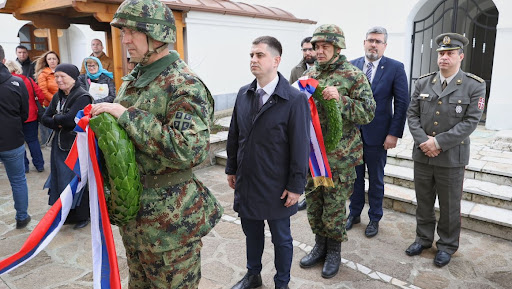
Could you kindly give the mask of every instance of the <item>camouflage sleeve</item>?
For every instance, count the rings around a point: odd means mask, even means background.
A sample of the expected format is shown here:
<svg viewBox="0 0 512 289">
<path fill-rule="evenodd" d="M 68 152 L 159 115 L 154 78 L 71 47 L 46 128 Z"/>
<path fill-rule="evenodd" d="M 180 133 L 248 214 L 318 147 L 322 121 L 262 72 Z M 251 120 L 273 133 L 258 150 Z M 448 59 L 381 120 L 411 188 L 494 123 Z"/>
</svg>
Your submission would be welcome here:
<svg viewBox="0 0 512 289">
<path fill-rule="evenodd" d="M 341 107 L 342 116 L 344 120 L 348 120 L 354 123 L 362 125 L 370 123 L 374 117 L 376 106 L 371 87 L 361 71 L 360 73 L 354 75 L 354 83 L 349 91 L 349 97 L 340 95 L 341 99 L 340 103 Z"/>
<path fill-rule="evenodd" d="M 141 110 L 132 106 L 126 112 L 122 114 L 118 121 L 124 128 L 134 143 L 137 151 L 158 162 L 160 167 L 179 169 L 191 168 L 201 163 L 208 156 L 209 140 L 209 117 L 213 108 L 208 99 L 208 93 L 201 81 L 195 78 L 189 78 L 186 82 L 176 87 L 169 99 L 165 112 L 165 116 L 158 117 L 150 111 Z M 172 90 L 157 88 L 154 95 Z"/>
</svg>

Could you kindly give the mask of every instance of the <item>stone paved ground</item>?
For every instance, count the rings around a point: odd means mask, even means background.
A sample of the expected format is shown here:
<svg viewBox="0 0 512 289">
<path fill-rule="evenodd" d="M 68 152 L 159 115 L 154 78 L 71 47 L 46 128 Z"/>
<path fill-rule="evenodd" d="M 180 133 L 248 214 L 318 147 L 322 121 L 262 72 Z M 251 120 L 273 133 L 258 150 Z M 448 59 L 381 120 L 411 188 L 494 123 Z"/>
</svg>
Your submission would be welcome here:
<svg viewBox="0 0 512 289">
<path fill-rule="evenodd" d="M 425 250 L 420 256 L 409 257 L 403 252 L 414 239 L 415 218 L 409 215 L 387 210 L 380 225 L 380 233 L 374 239 L 367 239 L 364 235 L 365 224 L 369 221 L 364 212 L 361 225 L 356 225 L 349 233 L 349 241 L 342 245 L 342 257 L 344 263 L 336 277 L 327 280 L 320 277 L 321 266 L 306 270 L 299 268 L 298 262 L 314 244 L 314 237 L 310 231 L 305 211 L 292 217 L 292 231 L 295 242 L 290 289 L 346 288 L 512 288 L 512 242 L 467 230 L 462 229 L 460 250 L 454 255 L 451 263 L 441 270 L 431 263 L 436 249 Z M 36 257 L 17 269 L 0 277 L 0 289 L 41 289 L 52 288 L 73 289 L 92 288 L 90 227 L 77 231 L 65 225 L 52 243 Z M 212 190 L 225 208 L 225 216 L 211 233 L 203 239 L 201 289 L 229 288 L 245 274 L 245 253 L 244 236 L 238 219 L 232 208 L 233 191 L 227 186 L 222 167 L 215 166 L 196 171 L 196 175 Z M 15 230 L 14 212 L 10 187 L 4 169 L 0 165 L 0 260 L 16 252 L 48 209 L 46 192 L 41 189 L 49 171 L 38 173 L 33 169 L 27 176 L 29 187 L 29 211 L 33 218 L 27 229 Z M 266 238 L 266 246 L 263 258 L 263 288 L 273 288 L 273 249 L 270 238 Z M 123 246 L 117 228 L 113 227 L 123 288 L 127 288 L 127 269 Z M 43 151 L 48 165 L 50 150 L 46 147 Z"/>
</svg>

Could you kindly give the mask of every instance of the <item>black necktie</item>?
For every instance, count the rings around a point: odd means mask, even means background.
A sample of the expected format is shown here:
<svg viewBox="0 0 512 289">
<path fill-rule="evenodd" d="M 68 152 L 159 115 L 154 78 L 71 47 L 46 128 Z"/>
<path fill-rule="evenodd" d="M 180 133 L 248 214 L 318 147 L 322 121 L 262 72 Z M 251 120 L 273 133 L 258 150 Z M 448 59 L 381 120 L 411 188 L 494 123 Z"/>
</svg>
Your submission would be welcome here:
<svg viewBox="0 0 512 289">
<path fill-rule="evenodd" d="M 447 86 L 447 83 L 445 79 L 442 84 L 442 88 L 443 92 L 444 90 Z"/>
</svg>

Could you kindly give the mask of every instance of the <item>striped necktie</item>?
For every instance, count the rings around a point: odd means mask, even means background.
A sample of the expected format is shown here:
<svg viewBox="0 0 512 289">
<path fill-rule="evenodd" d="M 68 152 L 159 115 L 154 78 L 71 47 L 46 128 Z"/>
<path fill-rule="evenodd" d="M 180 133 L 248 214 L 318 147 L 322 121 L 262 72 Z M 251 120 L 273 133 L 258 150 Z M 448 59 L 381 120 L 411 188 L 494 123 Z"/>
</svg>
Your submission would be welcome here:
<svg viewBox="0 0 512 289">
<path fill-rule="evenodd" d="M 367 66 L 366 75 L 369 83 L 371 83 L 372 79 L 372 78 L 373 63 L 372 62 L 368 62 Z"/>
</svg>

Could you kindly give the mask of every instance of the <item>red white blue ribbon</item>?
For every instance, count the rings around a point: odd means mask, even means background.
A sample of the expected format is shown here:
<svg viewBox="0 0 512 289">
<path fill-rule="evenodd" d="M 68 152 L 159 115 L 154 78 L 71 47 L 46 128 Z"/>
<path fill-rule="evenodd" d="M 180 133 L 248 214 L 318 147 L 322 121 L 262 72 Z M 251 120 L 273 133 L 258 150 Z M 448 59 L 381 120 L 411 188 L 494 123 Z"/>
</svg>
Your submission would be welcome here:
<svg viewBox="0 0 512 289">
<path fill-rule="evenodd" d="M 99 150 L 94 133 L 89 127 L 89 123 L 91 106 L 89 104 L 84 110 L 79 112 L 75 119 L 77 136 L 65 163 L 75 172 L 76 176 L 64 190 L 56 202 L 43 217 L 18 252 L 0 262 L 0 275 L 8 272 L 22 265 L 34 257 L 47 246 L 58 233 L 65 221 L 72 206 L 74 196 L 88 183 L 89 188 L 93 265 L 93 289 L 121 289 L 117 257 L 103 189 L 103 179 L 99 168 L 98 159 Z"/>
<path fill-rule="evenodd" d="M 294 87 L 305 93 L 308 98 L 308 102 L 310 107 L 311 116 L 310 131 L 310 146 L 309 165 L 315 188 L 316 187 L 321 186 L 330 187 L 334 187 L 331 171 L 328 161 L 321 128 L 317 109 L 314 100 L 313 96 L 318 86 L 318 81 L 312 78 L 302 77 L 292 85 Z"/>
</svg>

